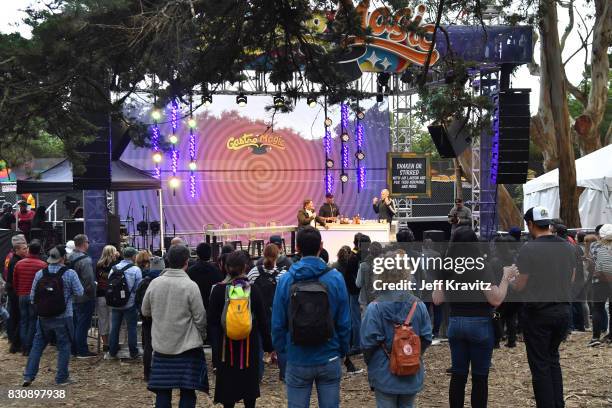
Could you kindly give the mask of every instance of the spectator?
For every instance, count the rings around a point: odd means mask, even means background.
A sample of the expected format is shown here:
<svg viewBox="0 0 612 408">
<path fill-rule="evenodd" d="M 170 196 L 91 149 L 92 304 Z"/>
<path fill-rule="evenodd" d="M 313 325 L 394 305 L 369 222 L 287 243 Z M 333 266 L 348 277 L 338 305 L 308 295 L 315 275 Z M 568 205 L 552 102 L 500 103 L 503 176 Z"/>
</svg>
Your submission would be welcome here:
<svg viewBox="0 0 612 408">
<path fill-rule="evenodd" d="M 75 245 L 74 240 L 70 240 L 66 242 L 65 249 L 68 257 L 70 257 L 75 249 Z"/>
<path fill-rule="evenodd" d="M 48 266 L 44 271 L 50 275 L 60 274 L 63 282 L 63 298 L 65 310 L 58 315 L 51 317 L 39 317 L 35 335 L 23 378 L 23 386 L 27 387 L 33 382 L 38 373 L 41 356 L 51 337 L 55 339 L 57 350 L 57 367 L 55 380 L 57 385 L 67 385 L 75 381 L 69 377 L 68 367 L 70 358 L 71 340 L 73 329 L 73 306 L 72 297 L 83 295 L 83 288 L 75 271 L 64 266 L 66 253 L 62 246 L 57 246 L 51 249 L 47 260 Z M 30 295 L 36 305 L 39 300 L 35 297 L 38 283 L 43 276 L 43 271 L 38 271 L 35 276 Z"/>
<path fill-rule="evenodd" d="M 348 353 L 351 330 L 349 302 L 345 283 L 341 273 L 334 269 L 330 269 L 318 256 L 322 248 L 321 234 L 314 227 L 306 227 L 299 231 L 297 238 L 297 248 L 303 257 L 299 262 L 293 264 L 289 271 L 279 280 L 273 305 L 272 324 L 272 334 L 275 351 L 287 354 L 287 364 L 285 376 L 288 403 L 289 407 L 304 408 L 310 407 L 310 396 L 313 382 L 317 383 L 317 393 L 320 406 L 331 407 L 339 407 L 341 371 L 341 361 Z M 328 308 L 322 305 L 318 311 L 323 313 L 320 320 L 329 318 L 334 327 L 323 326 L 329 331 L 311 331 L 311 336 L 303 336 L 309 330 L 302 317 L 306 317 L 291 313 L 290 297 L 295 298 L 299 293 L 300 288 L 306 286 L 306 280 L 310 286 L 313 281 L 322 283 L 313 287 L 326 287 L 327 291 L 326 295 Z M 302 328 L 296 338 L 296 325 Z M 330 331 L 331 337 L 325 338 Z M 299 305 L 295 302 L 294 307 Z"/>
<path fill-rule="evenodd" d="M 112 282 L 114 274 L 123 274 L 127 283 L 127 287 L 129 292 L 129 297 L 125 306 L 111 307 L 111 321 L 109 341 L 109 359 L 115 359 L 119 350 L 119 335 L 122 322 L 125 318 L 127 328 L 129 352 L 132 359 L 138 358 L 139 354 L 137 344 L 137 330 L 138 312 L 135 305 L 135 292 L 142 278 L 142 274 L 140 268 L 134 264 L 138 251 L 130 246 L 123 249 L 123 259 L 117 265 L 113 266 L 108 276 L 109 282 Z"/>
<path fill-rule="evenodd" d="M 352 251 L 350 247 L 346 246 L 342 246 L 337 255 L 337 261 L 333 267 L 340 272 L 343 276 L 349 297 L 349 301 L 351 316 L 351 348 L 344 361 L 348 373 L 355 374 L 363 372 L 363 370 L 358 370 L 354 365 L 350 359 L 350 355 L 358 354 L 361 350 L 354 344 L 359 344 L 359 340 L 353 336 L 359 336 L 359 331 L 361 320 L 358 298 L 359 294 L 359 289 L 356 284 L 357 275 L 353 275 L 354 267 L 357 262 L 358 255 Z M 354 308 L 355 297 L 357 300 L 356 311 Z M 359 237 L 356 237 L 356 242 L 358 242 Z"/>
<path fill-rule="evenodd" d="M 19 330 L 20 326 L 20 321 L 19 298 L 15 291 L 13 284 L 14 269 L 16 264 L 27 256 L 28 249 L 24 234 L 20 234 L 11 237 L 12 251 L 7 256 L 5 260 L 5 274 L 6 288 L 8 300 L 8 311 L 10 315 L 7 324 L 7 333 L 10 344 L 9 353 L 18 353 L 21 349 L 21 343 Z"/>
<path fill-rule="evenodd" d="M 171 407 L 172 389 L 180 389 L 180 408 L 191 408 L 196 406 L 196 390 L 208 393 L 208 382 L 205 357 L 202 346 L 206 325 L 206 315 L 198 287 L 186 274 L 190 251 L 183 245 L 174 245 L 167 252 L 168 267 L 159 277 L 151 281 L 145 293 L 142 305 L 142 316 L 152 317 L 152 345 L 154 350 L 148 389 L 156 394 L 156 407 Z"/>
<path fill-rule="evenodd" d="M 158 256 L 153 256 L 150 261 L 150 266 L 149 275 L 147 275 L 153 279 L 159 276 L 164 269 L 165 269 L 165 265 L 164 260 L 162 257 Z"/>
<path fill-rule="evenodd" d="M 375 298 L 375 291 L 373 287 L 374 274 L 373 273 L 373 265 L 374 259 L 379 257 L 382 253 L 383 250 L 381 244 L 377 242 L 372 242 L 369 246 L 367 256 L 360 264 L 359 267 L 356 280 L 356 286 L 360 288 L 359 297 L 359 305 L 365 310 L 368 304 L 372 302 Z"/>
<path fill-rule="evenodd" d="M 463 199 L 461 198 L 455 198 L 455 205 L 450 211 L 448 215 L 448 221 L 451 225 L 451 236 L 455 231 L 458 227 L 465 226 L 471 226 L 472 221 L 472 217 L 471 210 L 464 206 Z"/>
<path fill-rule="evenodd" d="M 69 258 L 69 262 L 70 268 L 76 271 L 84 291 L 83 295 L 75 296 L 73 301 L 74 303 L 74 330 L 73 353 L 78 358 L 88 358 L 95 357 L 97 354 L 90 351 L 87 342 L 87 336 L 91 323 L 96 301 L 96 289 L 95 274 L 93 268 L 92 260 L 87 253 L 89 246 L 89 241 L 87 236 L 83 234 L 79 234 L 74 237 L 74 242 L 75 248 Z"/>
<path fill-rule="evenodd" d="M 593 335 L 589 346 L 593 347 L 601 344 L 600 336 L 608 328 L 606 322 L 612 322 L 612 310 L 609 310 L 610 315 L 607 314 L 605 306 L 606 301 L 612 301 L 612 224 L 605 224 L 598 230 L 599 241 L 594 250 L 592 248 L 593 292 Z M 603 341 L 612 342 L 612 334 L 610 331 Z"/>
<path fill-rule="evenodd" d="M 4 202 L 2 206 L 2 211 L 0 214 L 0 229 L 9 229 L 16 230 L 16 219 L 13 210 L 12 204 L 9 202 Z"/>
<path fill-rule="evenodd" d="M 424 380 L 424 364 L 422 356 L 432 341 L 432 330 L 427 308 L 424 303 L 407 291 L 394 291 L 384 290 L 377 293 L 376 302 L 369 305 L 366 309 L 361 327 L 361 343 L 368 368 L 368 377 L 370 385 L 375 391 L 377 406 L 385 408 L 398 408 L 413 407 L 416 394 L 422 389 Z M 391 374 L 388 353 L 392 350 L 395 328 L 404 324 L 407 319 L 414 333 L 420 337 L 421 362 L 418 372 L 413 375 L 399 376 Z M 399 283 L 410 278 L 410 270 L 391 268 L 385 270 L 378 278 L 387 283 L 395 282 Z M 394 257 L 399 251 L 387 253 L 389 257 Z"/>
<path fill-rule="evenodd" d="M 494 344 L 493 308 L 502 303 L 506 295 L 509 281 L 515 272 L 513 267 L 505 267 L 500 285 L 496 286 L 494 278 L 487 269 L 475 266 L 482 255 L 477 245 L 479 239 L 470 227 L 458 227 L 453 234 L 446 257 L 452 259 L 473 259 L 472 267 L 461 273 L 445 270 L 443 279 L 463 283 L 483 282 L 491 285 L 489 290 L 433 290 L 433 302 L 440 305 L 446 298 L 450 304 L 450 313 L 448 333 L 452 364 L 449 391 L 449 408 L 464 407 L 465 388 L 471 365 L 472 380 L 471 407 L 476 408 L 486 407 L 488 399 L 488 377 Z"/>
<path fill-rule="evenodd" d="M 514 283 L 516 290 L 525 292 L 525 303 L 521 319 L 528 360 L 532 376 L 532 383 L 537 407 L 554 406 L 564 407 L 562 371 L 560 366 L 559 345 L 566 337 L 570 322 L 570 306 L 572 277 L 576 263 L 575 253 L 568 242 L 552 234 L 549 228 L 552 222 L 547 209 L 543 207 L 532 207 L 525 213 L 524 218 L 533 240 L 526 242 L 519 251 L 517 262 L 520 274 Z"/>
<path fill-rule="evenodd" d="M 169 265 L 168 259 L 167 258 L 169 249 L 175 246 L 179 246 L 179 245 L 183 246 L 188 247 L 188 246 L 184 239 L 180 237 L 173 237 L 170 243 L 170 248 L 166 248 L 166 253 L 163 258 L 164 258 L 164 263 L 165 265 Z M 189 266 L 190 268 L 193 264 L 194 262 L 190 257 L 189 262 Z"/>
<path fill-rule="evenodd" d="M 34 216 L 31 221 L 31 228 L 38 228 L 38 229 L 42 228 L 46 220 L 46 207 L 44 206 L 40 206 L 36 208 L 36 210 Z"/>
<path fill-rule="evenodd" d="M 213 287 L 210 298 L 209 317 L 209 326 L 213 351 L 213 359 L 216 369 L 216 381 L 214 402 L 223 404 L 224 408 L 233 408 L 236 402 L 243 400 L 245 408 L 255 408 L 256 400 L 260 395 L 259 383 L 260 347 L 267 352 L 272 352 L 270 329 L 267 323 L 265 307 L 261 294 L 257 286 L 249 284 L 246 274 L 248 267 L 248 259 L 242 251 L 235 251 L 227 256 L 226 267 L 230 279 L 228 283 L 221 283 Z M 249 300 L 252 319 L 252 326 L 250 332 L 244 340 L 233 340 L 228 337 L 223 320 L 224 311 L 226 306 L 226 294 L 232 290 L 249 294 Z"/>
<path fill-rule="evenodd" d="M 211 289 L 213 285 L 223 280 L 224 276 L 216 265 L 210 261 L 212 250 L 210 244 L 203 242 L 196 247 L 196 252 L 198 259 L 194 264 L 188 268 L 187 273 L 191 280 L 195 282 L 198 286 L 202 299 L 205 310 L 208 311 L 209 301 Z"/>
<path fill-rule="evenodd" d="M 108 287 L 108 277 L 112 267 L 116 265 L 119 261 L 120 254 L 115 247 L 111 245 L 107 245 L 103 249 L 101 256 L 96 265 L 96 280 L 97 284 L 96 299 L 98 323 L 98 328 L 102 341 L 103 351 L 106 352 L 109 350 L 109 342 L 108 337 L 110 330 L 111 310 L 106 303 L 105 293 Z"/>
<path fill-rule="evenodd" d="M 277 235 L 272 235 L 274 236 L 270 236 L 270 244 L 274 244 L 278 247 L 280 252 L 277 260 L 276 265 L 279 270 L 288 270 L 292 263 L 291 259 L 283 253 L 283 241 L 281 236 Z M 265 258 L 261 258 L 256 261 L 256 266 L 262 265 Z"/>
<path fill-rule="evenodd" d="M 37 272 L 48 265 L 40 259 L 41 249 L 41 244 L 39 240 L 32 240 L 29 245 L 27 255 L 25 258 L 17 262 L 14 269 L 13 282 L 14 289 L 16 294 L 19 298 L 20 322 L 20 338 L 23 355 L 27 356 L 31 348 L 36 326 L 37 315 L 34 309 L 30 295 L 34 278 Z"/>
<path fill-rule="evenodd" d="M 24 233 L 25 236 L 28 237 L 32 226 L 32 220 L 35 216 L 35 212 L 29 209 L 26 201 L 21 200 L 18 202 L 19 210 L 15 214 L 16 219 L 17 223 L 17 228 Z"/>
<path fill-rule="evenodd" d="M 248 272 L 247 277 L 250 284 L 254 284 L 262 276 L 272 275 L 276 281 L 286 272 L 286 270 L 278 266 L 278 261 L 280 257 L 280 250 L 275 244 L 269 243 L 264 249 L 263 257 L 261 258 L 262 264 L 258 263 Z"/>
<path fill-rule="evenodd" d="M 522 232 L 520 228 L 518 227 L 511 227 L 508 231 L 508 235 L 512 237 L 516 242 L 521 242 Z"/>
<path fill-rule="evenodd" d="M 136 255 L 134 261 L 135 265 L 140 269 L 143 277 L 148 275 L 150 271 L 150 265 L 151 255 L 148 250 L 140 250 Z"/>
</svg>

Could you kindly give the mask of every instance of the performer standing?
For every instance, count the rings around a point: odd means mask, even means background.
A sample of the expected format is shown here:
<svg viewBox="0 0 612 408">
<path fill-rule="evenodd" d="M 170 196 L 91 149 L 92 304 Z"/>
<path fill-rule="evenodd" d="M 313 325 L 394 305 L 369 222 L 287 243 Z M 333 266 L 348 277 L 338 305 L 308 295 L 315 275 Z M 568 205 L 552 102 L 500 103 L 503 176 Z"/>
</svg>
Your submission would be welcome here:
<svg viewBox="0 0 612 408">
<path fill-rule="evenodd" d="M 381 193 L 380 201 L 378 197 L 374 197 L 373 202 L 373 207 L 374 211 L 378 214 L 380 220 L 386 220 L 390 225 L 393 217 L 397 211 L 394 203 L 389 197 L 389 189 L 382 189 Z"/>
<path fill-rule="evenodd" d="M 323 218 L 327 222 L 335 222 L 337 218 L 340 214 L 340 210 L 338 206 L 334 202 L 334 195 L 328 192 L 325 197 L 326 197 L 326 202 L 320 207 L 318 215 Z"/>
<path fill-rule="evenodd" d="M 314 203 L 311 199 L 305 199 L 303 204 L 303 208 L 299 210 L 297 214 L 298 224 L 298 228 L 302 228 L 309 225 L 315 227 L 317 223 L 323 226 L 327 229 L 329 228 L 326 224 L 325 220 L 321 217 L 316 215 Z"/>
<path fill-rule="evenodd" d="M 448 222 L 452 225 L 451 230 L 452 234 L 458 227 L 463 226 L 471 226 L 472 221 L 472 217 L 471 210 L 463 205 L 463 201 L 460 197 L 455 200 L 455 205 L 450 211 L 448 218 Z"/>
</svg>

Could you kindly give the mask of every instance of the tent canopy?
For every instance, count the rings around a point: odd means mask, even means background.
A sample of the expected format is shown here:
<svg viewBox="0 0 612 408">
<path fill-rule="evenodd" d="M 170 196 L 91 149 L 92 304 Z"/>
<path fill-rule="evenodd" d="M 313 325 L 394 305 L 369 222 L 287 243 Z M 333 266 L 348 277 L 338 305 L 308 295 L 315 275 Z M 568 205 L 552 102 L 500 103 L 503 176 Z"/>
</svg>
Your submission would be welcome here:
<svg viewBox="0 0 612 408">
<path fill-rule="evenodd" d="M 25 193 L 29 192 L 33 193 L 73 191 L 73 172 L 72 165 L 69 160 L 65 160 L 42 172 L 36 177 L 31 177 L 27 179 L 17 181 L 17 194 Z M 120 160 L 111 161 L 111 186 L 110 191 L 156 190 L 161 188 L 161 181 L 142 171 Z"/>
<path fill-rule="evenodd" d="M 579 210 L 582 227 L 593 227 L 600 224 L 612 222 L 612 145 L 608 145 L 575 161 L 577 186 L 584 188 L 579 200 Z M 549 209 L 554 217 L 558 217 L 560 204 L 559 193 L 559 170 L 555 169 L 526 183 L 523 187 L 524 201 L 524 209 L 539 205 L 543 206 Z"/>
</svg>

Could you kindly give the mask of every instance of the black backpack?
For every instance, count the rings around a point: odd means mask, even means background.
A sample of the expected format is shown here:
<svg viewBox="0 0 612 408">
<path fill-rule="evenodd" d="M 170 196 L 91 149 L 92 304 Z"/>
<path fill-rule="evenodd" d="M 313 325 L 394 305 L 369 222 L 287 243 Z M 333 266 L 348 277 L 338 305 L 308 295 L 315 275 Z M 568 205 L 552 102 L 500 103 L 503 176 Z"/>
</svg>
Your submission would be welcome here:
<svg viewBox="0 0 612 408">
<path fill-rule="evenodd" d="M 317 280 L 297 281 L 291 285 L 290 292 L 289 315 L 289 329 L 293 344 L 301 346 L 317 346 L 325 343 L 333 337 L 334 333 L 334 323 L 331 312 L 331 307 L 329 299 L 327 287 L 318 280 L 332 268 L 327 268 L 324 272 Z"/>
<path fill-rule="evenodd" d="M 279 274 L 279 271 L 275 271 L 272 273 L 268 273 L 264 271 L 263 265 L 258 265 L 257 268 L 259 272 L 259 275 L 253 283 L 253 285 L 258 287 L 266 309 L 266 313 L 269 313 L 272 309 L 273 301 L 277 284 L 277 278 Z"/>
<path fill-rule="evenodd" d="M 131 293 L 124 272 L 134 265 L 130 263 L 119 270 L 115 267 L 112 268 L 112 272 L 108 280 L 108 285 L 105 293 L 106 305 L 112 307 L 123 307 L 128 303 Z"/>
<path fill-rule="evenodd" d="M 66 303 L 64 295 L 64 284 L 62 276 L 69 269 L 65 266 L 60 268 L 57 273 L 51 274 L 47 268 L 42 269 L 42 276 L 37 283 L 34 294 L 34 304 L 37 314 L 41 317 L 55 317 L 60 315 L 66 311 Z"/>
<path fill-rule="evenodd" d="M 141 309 L 143 300 L 147 290 L 150 284 L 153 279 L 149 276 L 145 276 L 141 281 L 138 286 L 135 292 L 135 303 L 140 314 L 142 315 Z"/>
</svg>

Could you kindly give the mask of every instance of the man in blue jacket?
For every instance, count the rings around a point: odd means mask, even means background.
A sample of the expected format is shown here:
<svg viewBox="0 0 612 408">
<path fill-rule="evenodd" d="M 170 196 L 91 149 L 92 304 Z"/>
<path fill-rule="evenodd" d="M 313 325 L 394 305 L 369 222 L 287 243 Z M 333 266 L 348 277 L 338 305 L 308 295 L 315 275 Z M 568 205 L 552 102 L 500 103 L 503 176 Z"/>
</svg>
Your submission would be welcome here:
<svg viewBox="0 0 612 408">
<path fill-rule="evenodd" d="M 351 326 L 348 295 L 343 276 L 335 269 L 330 270 L 318 256 L 322 249 L 321 235 L 317 229 L 309 226 L 299 231 L 297 238 L 297 248 L 303 257 L 288 270 L 280 279 L 274 296 L 272 319 L 272 336 L 275 350 L 281 354 L 286 354 L 287 363 L 285 377 L 288 406 L 298 408 L 309 408 L 313 382 L 316 382 L 319 408 L 339 408 L 340 384 L 342 373 L 342 361 L 348 352 Z M 294 343 L 290 331 L 289 313 L 290 291 L 293 284 L 300 281 L 318 281 L 326 287 L 334 329 L 332 337 L 321 345 L 315 346 L 301 346 Z"/>
</svg>

